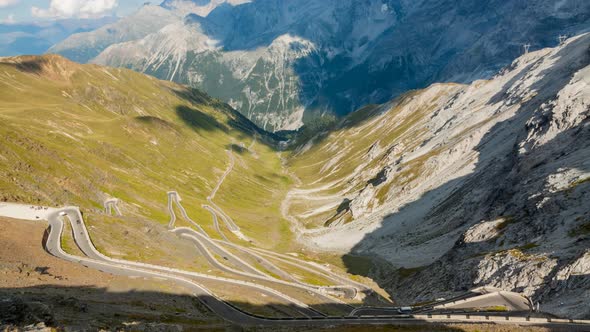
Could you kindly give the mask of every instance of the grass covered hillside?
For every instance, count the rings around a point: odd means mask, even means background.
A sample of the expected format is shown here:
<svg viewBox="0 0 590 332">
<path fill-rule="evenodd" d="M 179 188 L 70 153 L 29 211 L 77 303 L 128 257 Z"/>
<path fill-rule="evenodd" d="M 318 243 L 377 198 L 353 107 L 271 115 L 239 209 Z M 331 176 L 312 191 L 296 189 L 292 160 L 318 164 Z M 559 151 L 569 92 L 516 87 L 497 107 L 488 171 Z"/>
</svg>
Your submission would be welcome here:
<svg viewBox="0 0 590 332">
<path fill-rule="evenodd" d="M 271 198 L 283 197 L 289 183 L 288 177 L 283 174 L 279 156 L 268 143 L 273 139 L 228 106 L 197 91 L 127 70 L 76 64 L 54 54 L 39 57 L 0 58 L 0 201 L 54 205 L 77 205 L 94 220 L 107 219 L 102 213 L 104 200 L 111 197 L 118 198 L 124 215 L 147 219 L 166 225 L 169 221 L 166 192 L 173 190 L 178 191 L 191 218 L 198 221 L 209 234 L 216 235 L 210 213 L 201 207 L 229 167 L 233 155 L 234 165 L 215 195 L 215 202 L 229 214 L 249 239 L 264 247 L 289 244 L 287 224 L 280 215 L 280 200 Z"/>
</svg>

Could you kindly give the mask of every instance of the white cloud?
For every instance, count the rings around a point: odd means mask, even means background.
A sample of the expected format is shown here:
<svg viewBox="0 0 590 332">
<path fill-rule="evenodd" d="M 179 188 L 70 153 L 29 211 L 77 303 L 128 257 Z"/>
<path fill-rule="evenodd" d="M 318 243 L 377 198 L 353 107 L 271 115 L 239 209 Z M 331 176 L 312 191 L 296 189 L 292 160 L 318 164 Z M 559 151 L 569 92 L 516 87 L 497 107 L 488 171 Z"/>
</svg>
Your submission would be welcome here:
<svg viewBox="0 0 590 332">
<path fill-rule="evenodd" d="M 45 18 L 67 18 L 76 17 L 80 18 L 99 17 L 113 11 L 118 5 L 117 0 L 51 0 L 49 8 L 45 9 L 33 6 L 30 11 L 34 17 Z"/>
<path fill-rule="evenodd" d="M 19 0 L 0 0 L 0 8 L 2 8 L 12 6 L 17 4 L 21 1 Z"/>
</svg>

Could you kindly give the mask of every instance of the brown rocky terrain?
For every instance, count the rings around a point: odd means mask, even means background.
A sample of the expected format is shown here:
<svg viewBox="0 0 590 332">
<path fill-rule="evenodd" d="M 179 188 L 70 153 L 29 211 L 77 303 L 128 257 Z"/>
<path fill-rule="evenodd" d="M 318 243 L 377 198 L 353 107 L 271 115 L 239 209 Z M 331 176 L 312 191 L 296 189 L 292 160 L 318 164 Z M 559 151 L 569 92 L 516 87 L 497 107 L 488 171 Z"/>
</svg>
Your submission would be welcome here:
<svg viewBox="0 0 590 332">
<path fill-rule="evenodd" d="M 83 266 L 61 260 L 50 255 L 43 250 L 42 241 L 47 227 L 44 222 L 25 221 L 6 218 L 0 218 L 0 330 L 16 330 L 21 327 L 44 330 L 50 327 L 77 330 L 121 329 L 144 330 L 182 330 L 185 326 L 206 330 L 225 329 L 225 324 L 200 303 L 196 298 L 187 295 L 185 290 L 161 281 L 120 277 L 89 269 Z"/>
</svg>

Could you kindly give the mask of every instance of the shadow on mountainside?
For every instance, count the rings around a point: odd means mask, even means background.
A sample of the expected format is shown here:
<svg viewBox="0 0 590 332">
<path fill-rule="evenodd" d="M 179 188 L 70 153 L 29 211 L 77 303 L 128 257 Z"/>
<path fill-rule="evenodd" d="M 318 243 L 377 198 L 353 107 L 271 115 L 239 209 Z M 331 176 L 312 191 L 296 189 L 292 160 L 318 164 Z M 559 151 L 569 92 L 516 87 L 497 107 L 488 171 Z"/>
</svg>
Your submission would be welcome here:
<svg viewBox="0 0 590 332">
<path fill-rule="evenodd" d="M 40 76 L 44 76 L 52 80 L 61 81 L 68 80 L 72 71 L 70 70 L 80 65 L 59 55 L 47 54 L 45 55 L 22 55 L 4 58 L 0 57 L 0 64 L 13 67 L 17 70 L 24 73 Z"/>
<path fill-rule="evenodd" d="M 191 107 L 181 105 L 181 106 L 176 107 L 176 113 L 181 120 L 186 124 L 193 129 L 198 132 L 205 131 L 209 132 L 219 130 L 227 133 L 228 129 L 225 125 L 219 122 L 212 116 L 196 109 Z"/>
<path fill-rule="evenodd" d="M 579 44 L 587 43 L 589 38 L 581 38 L 566 46 L 555 55 L 556 64 L 544 73 L 530 89 L 538 94 L 530 100 L 506 97 L 516 80 L 507 83 L 500 94 L 491 98 L 488 105 L 497 105 L 499 112 L 503 104 L 520 104 L 520 108 L 513 117 L 493 126 L 474 149 L 480 155 L 473 171 L 468 175 L 457 178 L 427 192 L 415 201 L 403 206 L 399 211 L 384 218 L 380 227 L 366 236 L 350 251 L 351 255 L 373 256 L 375 251 L 394 243 L 399 247 L 388 259 L 397 262 L 398 273 L 377 275 L 379 270 L 376 266 L 367 276 L 376 278 L 381 287 L 388 290 L 394 299 L 404 305 L 456 294 L 478 286 L 510 284 L 497 281 L 510 274 L 528 271 L 522 262 L 536 262 L 539 270 L 549 271 L 536 292 L 532 296 L 533 301 L 549 302 L 557 291 L 576 292 L 576 287 L 586 290 L 590 289 L 588 273 L 557 282 L 553 280 L 559 269 L 581 257 L 590 245 L 589 234 L 575 231 L 590 224 L 590 207 L 586 203 L 590 197 L 590 182 L 580 182 L 552 193 L 536 194 L 546 192 L 547 175 L 559 173 L 568 168 L 590 173 L 590 164 L 577 154 L 590 143 L 590 118 L 589 114 L 576 125 L 563 131 L 548 142 L 534 147 L 521 145 L 532 131 L 538 134 L 545 133 L 553 115 L 551 102 L 573 77 L 574 73 L 590 64 L 590 53 Z M 462 235 L 467 229 L 481 221 L 491 221 L 505 219 L 497 228 L 497 236 L 481 242 L 466 241 Z M 491 253 L 506 255 L 508 263 L 495 259 L 497 271 L 484 277 L 482 269 L 491 269 L 484 256 Z M 412 258 L 432 262 L 418 268 L 411 262 Z M 522 291 L 530 285 L 525 282 L 510 290 Z M 530 66 L 517 73 L 518 78 L 526 77 Z M 536 254 L 544 254 L 550 258 L 535 260 Z M 551 243 L 548 238 L 560 238 L 560 244 Z M 344 261 L 350 272 L 357 267 Z M 518 152 L 523 148 L 528 149 L 526 153 Z M 567 236 L 561 235 L 565 228 Z"/>
<path fill-rule="evenodd" d="M 206 94 L 198 89 L 190 88 L 184 88 L 182 89 L 170 89 L 174 94 L 193 105 L 192 107 L 184 105 L 180 105 L 176 107 L 176 113 L 182 121 L 197 131 L 209 131 L 220 130 L 228 134 L 230 130 L 236 130 L 235 134 L 238 139 L 251 139 L 255 136 L 259 138 L 262 143 L 278 151 L 278 142 L 284 140 L 281 136 L 266 131 L 260 128 L 247 118 L 227 104 Z M 228 119 L 223 123 L 213 116 L 205 113 L 197 109 L 198 105 L 205 105 L 210 107 L 216 112 L 218 112 Z"/>
<path fill-rule="evenodd" d="M 46 59 L 42 58 L 38 58 L 36 59 L 23 61 L 15 65 L 15 67 L 19 70 L 23 72 L 34 74 L 40 74 L 43 70 L 43 66 L 47 61 Z"/>
<path fill-rule="evenodd" d="M 272 285 L 262 282 L 266 289 L 246 287 L 220 280 L 187 276 L 175 280 L 169 272 L 153 278 L 139 272 L 136 277 L 132 267 L 124 272 L 127 277 L 114 275 L 99 271 L 104 267 L 86 268 L 75 260 L 66 261 L 53 256 L 43 249 L 48 240 L 49 231 L 43 223 L 31 221 L 9 219 L 0 221 L 0 228 L 4 237 L 0 244 L 0 281 L 0 330 L 14 331 L 9 325 L 23 326 L 42 322 L 51 327 L 76 331 L 120 330 L 143 331 L 242 330 L 240 326 L 247 325 L 250 330 L 272 330 L 262 328 L 260 319 L 270 318 L 275 319 L 288 318 L 295 321 L 288 324 L 280 321 L 271 329 L 309 330 L 309 316 L 321 316 L 320 312 L 329 317 L 343 318 L 349 314 L 353 308 L 336 301 L 327 301 L 316 297 L 314 301 L 305 289 L 296 290 L 284 285 Z M 461 331 L 453 328 L 440 328 L 429 322 L 417 319 L 411 322 L 394 322 L 402 326 L 411 326 L 411 331 L 435 328 L 441 331 Z M 268 287 L 308 303 L 309 308 L 302 308 L 268 290 Z M 340 332 L 339 322 L 331 322 L 315 328 L 326 326 Z M 367 324 L 359 320 L 352 320 L 347 325 Z M 226 299 L 225 303 L 215 300 L 214 295 Z M 197 272 L 211 274 L 206 268 Z"/>
<path fill-rule="evenodd" d="M 17 62 L 7 62 L 0 59 L 0 63 L 4 65 L 12 66 L 18 70 L 22 72 L 31 74 L 40 75 L 43 71 L 44 66 L 50 61 L 44 57 L 36 57 L 20 56 Z"/>
<path fill-rule="evenodd" d="M 269 46 L 280 36 L 298 37 L 316 44 L 320 40 L 333 47 L 328 55 L 326 49 L 314 50 L 294 61 L 293 70 L 299 82 L 297 101 L 306 108 L 303 118 L 306 124 L 313 125 L 317 118 L 328 113 L 344 115 L 371 103 L 383 103 L 412 89 L 424 88 L 435 82 L 456 82 L 469 83 L 477 79 L 487 78 L 522 54 L 522 44 L 528 42 L 535 49 L 556 45 L 559 34 L 578 32 L 586 28 L 590 13 L 590 5 L 580 2 L 563 4 L 557 9 L 552 10 L 542 1 L 524 4 L 516 2 L 498 1 L 473 2 L 469 0 L 428 2 L 412 7 L 389 1 L 386 6 L 391 13 L 389 17 L 379 19 L 382 25 L 387 20 L 393 20 L 390 27 L 374 39 L 368 36 L 358 39 L 358 45 L 353 44 L 355 30 L 354 23 L 363 22 L 362 18 L 369 9 L 342 1 L 331 0 L 317 3 L 306 1 L 288 5 L 279 2 L 253 1 L 237 6 L 219 6 L 206 17 L 191 15 L 186 21 L 197 23 L 212 40 L 219 40 L 225 51 L 252 51 Z M 293 18 L 298 12 L 290 6 L 305 6 L 307 19 Z M 351 52 L 357 48 L 364 48 L 369 55 L 360 61 Z M 294 50 L 304 47 L 298 40 L 288 45 Z M 224 82 L 209 90 L 222 90 Z M 259 60 L 255 67 L 264 67 L 263 60 Z M 279 76 L 272 78 L 280 82 Z"/>
<path fill-rule="evenodd" d="M 300 322 L 297 326 L 281 325 L 270 327 L 246 325 L 226 320 L 218 316 L 208 308 L 208 304 L 216 300 L 208 296 L 198 297 L 189 295 L 179 290 L 172 292 L 146 291 L 128 291 L 120 292 L 98 287 L 80 286 L 39 285 L 30 287 L 8 288 L 0 288 L 0 327 L 21 327 L 42 323 L 49 327 L 61 329 L 65 327 L 75 330 L 162 330 L 166 331 L 191 330 L 222 331 L 232 330 L 240 331 L 249 326 L 257 331 L 331 330 L 338 331 L 345 329 L 352 331 L 363 331 L 369 326 L 375 330 L 375 325 L 362 324 L 358 322 L 347 324 L 348 328 L 335 323 L 308 325 L 306 317 L 299 315 Z M 256 317 L 273 317 L 277 319 L 290 316 L 296 309 L 280 304 L 256 305 L 248 303 L 228 302 L 232 307 L 260 313 Z M 460 328 L 419 321 L 412 323 L 392 323 L 388 325 L 390 330 L 395 327 L 395 331 L 437 331 L 444 332 L 465 331 Z"/>
</svg>

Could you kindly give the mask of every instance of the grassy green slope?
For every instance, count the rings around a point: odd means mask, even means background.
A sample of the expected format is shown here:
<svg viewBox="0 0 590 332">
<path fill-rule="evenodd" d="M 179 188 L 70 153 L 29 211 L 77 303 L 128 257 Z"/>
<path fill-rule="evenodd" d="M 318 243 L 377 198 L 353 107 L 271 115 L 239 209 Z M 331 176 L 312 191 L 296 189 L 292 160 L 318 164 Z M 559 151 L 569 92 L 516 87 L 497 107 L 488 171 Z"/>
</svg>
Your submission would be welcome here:
<svg viewBox="0 0 590 332">
<path fill-rule="evenodd" d="M 49 55 L 41 57 L 24 57 L 0 59 L 0 191 L 0 201 L 5 201 L 54 205 L 74 204 L 88 211 L 100 212 L 104 199 L 110 196 L 120 198 L 125 213 L 166 224 L 168 220 L 166 205 L 166 191 L 178 190 L 190 216 L 215 236 L 210 214 L 201 207 L 230 162 L 226 151 L 233 144 L 243 143 L 248 147 L 256 136 L 265 137 L 254 125 L 224 104 L 196 91 L 127 70 L 75 64 L 57 56 Z M 273 148 L 258 139 L 251 152 L 234 153 L 237 157 L 235 170 L 227 179 L 215 198 L 236 221 L 246 235 L 268 247 L 284 243 L 287 226 L 276 205 L 267 203 L 283 196 L 289 184 L 282 174 L 279 158 Z M 233 198 L 237 195 L 248 198 L 235 204 Z M 270 242 L 266 232 L 273 233 Z M 261 223 L 265 232 L 259 232 Z"/>
</svg>

